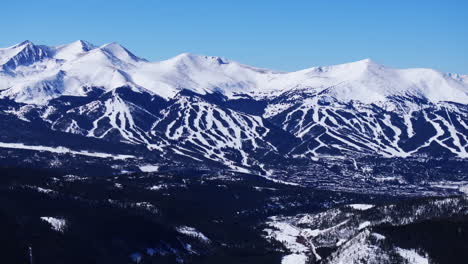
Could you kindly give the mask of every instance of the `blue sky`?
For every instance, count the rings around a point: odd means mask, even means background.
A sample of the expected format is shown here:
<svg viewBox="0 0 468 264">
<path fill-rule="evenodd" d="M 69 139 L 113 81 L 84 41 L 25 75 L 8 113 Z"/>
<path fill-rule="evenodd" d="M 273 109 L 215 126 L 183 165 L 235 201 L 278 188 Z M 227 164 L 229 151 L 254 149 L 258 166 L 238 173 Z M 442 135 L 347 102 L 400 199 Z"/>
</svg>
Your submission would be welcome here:
<svg viewBox="0 0 468 264">
<path fill-rule="evenodd" d="M 145 0 L 73 0 L 24 0 L 20 1 L 2 1 L 1 6 L 0 47 L 5 47 L 28 39 L 38 44 L 56 45 L 83 39 L 99 45 L 110 42 L 119 42 L 137 55 L 152 60 L 162 60 L 184 52 L 220 56 L 255 66 L 290 71 L 316 66 L 336 64 L 369 58 L 379 63 L 395 67 L 427 67 L 449 72 L 468 74 L 468 0 L 425 1 L 415 0 L 408 1 L 342 0 L 267 1 L 221 0 L 192 1 L 173 0 L 169 1 Z"/>
</svg>

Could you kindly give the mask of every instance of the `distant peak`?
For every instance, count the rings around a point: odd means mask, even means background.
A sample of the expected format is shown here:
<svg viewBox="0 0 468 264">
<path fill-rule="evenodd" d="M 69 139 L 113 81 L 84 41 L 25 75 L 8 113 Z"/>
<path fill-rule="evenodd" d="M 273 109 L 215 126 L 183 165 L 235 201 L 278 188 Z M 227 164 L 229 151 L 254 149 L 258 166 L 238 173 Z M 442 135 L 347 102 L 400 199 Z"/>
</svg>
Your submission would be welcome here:
<svg viewBox="0 0 468 264">
<path fill-rule="evenodd" d="M 31 41 L 27 40 L 24 41 L 18 44 L 14 45 L 14 47 L 19 47 L 31 45 L 34 45 Z"/>
<path fill-rule="evenodd" d="M 366 58 L 358 61 L 332 66 L 330 67 L 341 67 L 358 69 L 362 69 L 362 70 L 374 68 L 384 68 L 384 66 L 377 63 L 371 59 L 370 58 Z"/>
<path fill-rule="evenodd" d="M 124 48 L 123 46 L 116 42 L 110 42 L 112 43 L 108 43 L 101 46 L 101 48 L 106 48 L 115 47 Z"/>
<path fill-rule="evenodd" d="M 69 44 L 69 45 L 73 46 L 77 46 L 82 48 L 82 50 L 87 51 L 88 51 L 95 48 L 96 46 L 89 42 L 82 40 L 78 40 L 76 41 Z"/>
<path fill-rule="evenodd" d="M 337 73 L 345 73 L 349 76 L 359 76 L 366 73 L 373 72 L 379 72 L 388 68 L 377 63 L 369 58 L 360 60 L 336 65 L 326 66 L 313 67 L 304 71 L 311 71 L 320 73 L 329 72 L 336 74 Z"/>
<path fill-rule="evenodd" d="M 90 46 L 88 45 L 93 46 L 94 46 L 93 44 L 87 41 L 83 40 L 78 40 L 73 43 L 77 43 L 84 46 Z"/>
<path fill-rule="evenodd" d="M 116 57 L 122 59 L 125 57 L 127 57 L 135 61 L 146 61 L 145 59 L 137 57 L 137 56 L 132 53 L 127 49 L 118 43 L 116 42 L 110 42 L 112 43 L 105 44 L 98 48 L 100 49 L 111 54 Z"/>
<path fill-rule="evenodd" d="M 184 52 L 184 53 L 179 54 L 174 57 L 174 58 L 178 58 L 191 57 L 195 56 L 195 55 L 188 52 Z"/>
<path fill-rule="evenodd" d="M 360 60 L 354 63 L 357 63 L 369 65 L 372 64 L 376 64 L 373 60 L 369 58 L 365 58 L 365 59 Z"/>
<path fill-rule="evenodd" d="M 198 55 L 185 52 L 187 53 L 182 53 L 168 60 L 173 61 L 184 61 L 188 60 L 194 62 L 208 62 L 220 64 L 226 64 L 230 63 L 230 61 L 224 58 L 219 57 L 215 56 Z"/>
<path fill-rule="evenodd" d="M 179 54 L 169 59 L 170 60 L 174 60 L 191 59 L 196 59 L 200 56 L 198 55 L 196 55 L 188 52 L 184 52 L 184 53 Z"/>
<path fill-rule="evenodd" d="M 357 61 L 349 63 L 346 64 L 355 65 L 359 65 L 357 64 L 364 65 L 378 65 L 378 63 L 377 63 L 371 59 L 370 58 L 367 58 Z"/>
<path fill-rule="evenodd" d="M 131 52 L 123 46 L 120 44 L 116 42 L 112 42 L 103 45 L 98 48 L 106 50 L 112 50 L 116 51 L 119 50 L 124 51 L 131 54 Z"/>
</svg>

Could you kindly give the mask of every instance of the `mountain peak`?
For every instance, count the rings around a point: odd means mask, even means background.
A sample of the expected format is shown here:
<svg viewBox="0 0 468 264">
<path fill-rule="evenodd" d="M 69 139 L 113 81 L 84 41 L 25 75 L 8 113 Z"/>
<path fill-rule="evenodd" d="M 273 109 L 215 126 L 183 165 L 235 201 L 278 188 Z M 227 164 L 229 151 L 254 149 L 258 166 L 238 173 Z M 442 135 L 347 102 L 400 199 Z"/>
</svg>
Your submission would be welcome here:
<svg viewBox="0 0 468 264">
<path fill-rule="evenodd" d="M 132 53 L 124 47 L 118 43 L 116 42 L 110 42 L 112 43 L 105 44 L 98 48 L 100 49 L 123 61 L 132 61 L 136 62 L 141 61 L 145 61 L 147 60 L 138 57 Z"/>
<path fill-rule="evenodd" d="M 73 45 L 80 46 L 84 51 L 88 51 L 97 47 L 93 44 L 89 42 L 82 40 L 78 40 L 74 42 L 69 45 Z"/>
<path fill-rule="evenodd" d="M 50 56 L 52 52 L 50 48 L 45 46 L 38 46 L 34 45 L 31 41 L 27 40 L 8 48 L 2 50 L 0 54 L 0 65 L 2 65 L 3 70 L 12 70 L 16 69 L 16 67 L 21 65 L 26 66 L 34 63 Z"/>
<path fill-rule="evenodd" d="M 74 59 L 76 58 L 85 52 L 87 52 L 97 47 L 88 42 L 82 40 L 78 40 L 68 44 L 55 47 L 55 58 L 59 59 L 68 60 Z"/>
<path fill-rule="evenodd" d="M 181 53 L 173 57 L 173 59 L 176 59 L 189 58 L 197 56 L 193 54 L 188 52 L 183 52 L 185 53 Z"/>
<path fill-rule="evenodd" d="M 360 60 L 348 63 L 341 64 L 335 66 L 342 66 L 355 67 L 366 68 L 372 66 L 383 66 L 377 63 L 373 60 L 369 58 L 365 58 L 365 59 Z"/>
<path fill-rule="evenodd" d="M 315 67 L 308 69 L 302 71 L 309 72 L 313 72 L 316 74 L 325 74 L 340 75 L 349 78 L 354 78 L 366 73 L 370 71 L 380 70 L 386 68 L 386 67 L 375 62 L 369 58 L 368 58 L 357 61 L 351 62 L 336 65 Z"/>
<path fill-rule="evenodd" d="M 117 42 L 109 42 L 111 43 L 107 43 L 99 47 L 99 48 L 104 49 L 113 49 L 118 50 L 116 49 L 123 50 L 124 50 L 129 53 L 131 52 L 119 43 Z"/>
<path fill-rule="evenodd" d="M 357 63 L 370 64 L 376 63 L 370 58 L 367 58 L 357 61 Z"/>
<path fill-rule="evenodd" d="M 185 63 L 202 64 L 218 64 L 216 65 L 228 64 L 231 62 L 225 58 L 214 56 L 198 55 L 185 52 L 187 53 L 182 53 L 168 60 L 178 64 L 180 63 L 187 64 Z"/>
<path fill-rule="evenodd" d="M 34 45 L 33 42 L 29 41 L 30 40 L 26 40 L 20 43 L 15 45 L 14 47 L 20 47 L 25 46 Z"/>
<path fill-rule="evenodd" d="M 28 40 L 25 40 L 25 41 L 18 43 L 12 46 L 6 48 L 2 48 L 3 50 L 7 49 L 5 50 L 19 50 L 23 49 L 28 46 L 34 46 L 34 43 Z"/>
</svg>

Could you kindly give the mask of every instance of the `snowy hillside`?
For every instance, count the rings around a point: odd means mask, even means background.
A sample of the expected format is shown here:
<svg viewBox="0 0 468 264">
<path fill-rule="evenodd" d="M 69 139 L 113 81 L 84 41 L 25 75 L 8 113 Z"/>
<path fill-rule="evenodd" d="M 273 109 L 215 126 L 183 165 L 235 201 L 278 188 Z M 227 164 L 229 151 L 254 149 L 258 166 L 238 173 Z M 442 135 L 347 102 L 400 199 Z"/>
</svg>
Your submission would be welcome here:
<svg viewBox="0 0 468 264">
<path fill-rule="evenodd" d="M 94 87 L 102 87 L 108 90 L 125 85 L 142 88 L 167 99 L 172 98 L 182 89 L 189 89 L 200 94 L 219 92 L 230 97 L 237 93 L 246 93 L 254 95 L 265 95 L 297 89 L 304 89 L 317 93 L 326 92 L 339 100 L 347 101 L 356 100 L 366 103 L 384 102 L 388 96 L 412 96 L 425 98 L 432 102 L 449 101 L 466 104 L 468 100 L 468 86 L 464 78 L 455 78 L 451 75 L 442 73 L 429 69 L 411 69 L 401 70 L 384 67 L 368 59 L 351 63 L 326 67 L 316 67 L 300 71 L 287 73 L 255 68 L 217 57 L 201 56 L 185 53 L 162 62 L 149 62 L 136 56 L 115 42 L 98 47 L 81 40 L 69 44 L 53 47 L 39 46 L 27 41 L 8 48 L 0 49 L 0 65 L 3 69 L 0 85 L 2 95 L 14 98 L 18 101 L 32 103 L 44 103 L 49 99 L 65 94 L 83 96 L 83 86 Z"/>
<path fill-rule="evenodd" d="M 386 232 L 390 230 L 419 224 L 429 220 L 465 216 L 467 207 L 467 200 L 465 196 L 455 198 L 443 198 L 413 201 L 389 205 L 379 206 L 360 204 L 352 204 L 331 209 L 315 214 L 300 214 L 293 216 L 272 216 L 267 220 L 265 231 L 268 240 L 281 242 L 287 249 L 287 253 L 282 260 L 282 264 L 291 263 L 301 264 L 306 263 L 406 263 L 428 263 L 428 254 L 421 248 L 413 248 L 403 249 L 394 244 L 388 236 L 378 232 Z M 416 236 L 417 228 L 410 230 L 414 232 L 408 236 Z M 415 239 L 412 246 L 422 242 Z M 287 262 L 294 257 L 296 262 Z M 435 261 L 433 263 L 443 263 Z"/>
<path fill-rule="evenodd" d="M 164 61 L 150 62 L 133 54 L 116 42 L 99 46 L 83 41 L 51 47 L 25 42 L 0 50 L 0 94 L 2 115 L 18 122 L 29 122 L 32 135 L 37 128 L 78 136 L 84 140 L 91 138 L 107 144 L 128 144 L 165 159 L 176 158 L 191 162 L 204 162 L 243 172 L 253 172 L 269 176 L 283 169 L 282 164 L 351 157 L 361 158 L 375 155 L 386 158 L 409 158 L 466 159 L 468 155 L 468 82 L 467 76 L 443 73 L 429 69 L 395 69 L 380 65 L 368 59 L 356 62 L 332 66 L 312 68 L 294 72 L 280 72 L 252 67 L 218 57 L 196 55 L 185 53 Z M 4 144 L 20 143 L 47 147 L 52 141 L 39 138 L 29 142 L 19 142 L 14 132 L 9 128 L 4 134 Z"/>
</svg>

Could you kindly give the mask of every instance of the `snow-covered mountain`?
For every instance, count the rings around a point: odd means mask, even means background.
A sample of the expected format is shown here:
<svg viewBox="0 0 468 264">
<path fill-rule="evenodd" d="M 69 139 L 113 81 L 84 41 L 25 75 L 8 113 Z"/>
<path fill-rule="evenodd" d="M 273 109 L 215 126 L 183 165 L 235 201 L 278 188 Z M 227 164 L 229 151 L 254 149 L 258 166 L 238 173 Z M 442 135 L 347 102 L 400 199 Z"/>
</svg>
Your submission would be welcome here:
<svg viewBox="0 0 468 264">
<path fill-rule="evenodd" d="M 40 46 L 27 41 L 8 48 L 0 49 L 0 64 L 3 70 L 1 84 L 3 90 L 8 89 L 13 91 L 1 93 L 22 102 L 33 103 L 45 103 L 47 99 L 63 95 L 83 95 L 82 86 L 99 87 L 109 90 L 126 85 L 140 88 L 167 99 L 173 98 L 181 89 L 187 89 L 200 94 L 219 92 L 229 97 L 239 93 L 270 96 L 287 91 L 302 89 L 319 94 L 325 92 L 339 100 L 346 101 L 354 100 L 366 103 L 384 102 L 390 96 L 412 96 L 425 98 L 431 102 L 450 101 L 464 104 L 468 103 L 466 76 L 446 74 L 429 69 L 407 69 L 403 70 L 388 68 L 368 59 L 351 63 L 326 67 L 317 67 L 288 73 L 256 68 L 218 57 L 196 55 L 185 53 L 161 62 L 149 62 L 136 56 L 116 42 L 99 47 L 81 40 L 69 44 L 53 47 Z M 52 94 L 46 94 L 40 85 L 63 74 L 62 88 Z"/>
<path fill-rule="evenodd" d="M 110 43 L 99 47 L 84 41 L 53 47 L 38 45 L 26 41 L 11 47 L 0 49 L 0 91 L 2 115 L 31 123 L 37 123 L 51 130 L 78 135 L 84 138 L 95 138 L 108 142 L 122 142 L 132 145 L 144 146 L 147 150 L 165 157 L 173 155 L 194 161 L 214 162 L 239 171 L 260 171 L 266 173 L 278 166 L 278 161 L 307 160 L 335 157 L 378 155 L 385 157 L 439 157 L 468 158 L 468 76 L 442 73 L 431 69 L 395 69 L 380 65 L 368 59 L 336 66 L 316 67 L 294 72 L 281 72 L 252 67 L 219 57 L 201 56 L 185 53 L 164 61 L 150 62 L 133 54 L 117 43 Z M 47 146 L 49 139 L 40 143 Z"/>
</svg>

